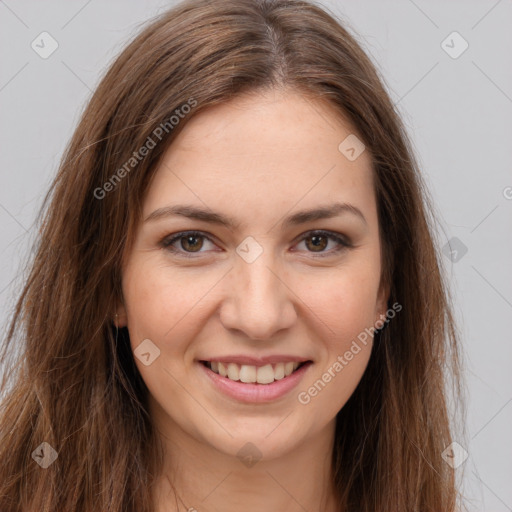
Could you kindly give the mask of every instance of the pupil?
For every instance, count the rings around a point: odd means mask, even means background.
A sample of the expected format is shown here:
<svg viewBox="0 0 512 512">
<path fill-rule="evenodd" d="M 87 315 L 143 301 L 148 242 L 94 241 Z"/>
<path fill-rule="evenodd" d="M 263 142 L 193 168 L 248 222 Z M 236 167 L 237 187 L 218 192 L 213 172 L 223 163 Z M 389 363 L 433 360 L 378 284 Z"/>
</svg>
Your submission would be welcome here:
<svg viewBox="0 0 512 512">
<path fill-rule="evenodd" d="M 324 237 L 321 235 L 315 235 L 311 237 L 314 247 L 319 248 L 325 248 L 325 237 Z M 322 242 L 323 239 L 323 244 Z"/>
<path fill-rule="evenodd" d="M 189 245 L 194 246 L 197 241 L 200 238 L 196 236 L 188 236 L 186 237 L 185 238 L 185 245 Z M 194 250 L 194 247 L 186 247 L 182 245 L 184 249 L 190 249 Z M 196 249 L 200 249 L 202 245 L 198 245 L 200 246 L 195 248 Z"/>
</svg>

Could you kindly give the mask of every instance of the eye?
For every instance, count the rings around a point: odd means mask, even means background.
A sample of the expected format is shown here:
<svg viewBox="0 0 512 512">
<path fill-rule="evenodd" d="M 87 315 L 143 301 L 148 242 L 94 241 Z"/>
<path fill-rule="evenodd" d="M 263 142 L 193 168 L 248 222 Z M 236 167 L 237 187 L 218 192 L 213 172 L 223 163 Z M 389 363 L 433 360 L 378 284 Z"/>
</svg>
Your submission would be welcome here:
<svg viewBox="0 0 512 512">
<path fill-rule="evenodd" d="M 314 253 L 314 257 L 323 257 L 332 255 L 352 246 L 350 242 L 342 236 L 332 232 L 321 230 L 318 230 L 309 232 L 302 236 L 299 243 L 305 243 L 308 252 Z M 194 258 L 194 253 L 200 254 L 207 251 L 200 251 L 204 246 L 204 239 L 213 244 L 212 240 L 204 233 L 197 231 L 188 231 L 175 234 L 162 240 L 160 244 L 163 248 L 177 255 L 190 258 Z M 334 241 L 334 249 L 326 251 L 329 241 Z"/>
<path fill-rule="evenodd" d="M 177 253 L 186 257 L 193 257 L 192 253 L 199 253 L 205 251 L 200 251 L 204 244 L 201 240 L 205 239 L 211 242 L 211 241 L 205 234 L 195 231 L 190 231 L 186 232 L 182 232 L 168 238 L 166 238 L 161 242 L 161 246 L 173 253 Z M 180 248 L 175 247 L 178 241 Z"/>
<path fill-rule="evenodd" d="M 313 257 L 324 257 L 332 255 L 352 246 L 352 244 L 345 238 L 335 233 L 322 230 L 317 230 L 306 233 L 301 239 L 300 243 L 304 242 L 307 249 L 311 249 L 312 250 L 307 252 L 317 253 Z M 334 241 L 334 249 L 327 251 L 324 249 L 329 245 L 329 241 Z"/>
</svg>

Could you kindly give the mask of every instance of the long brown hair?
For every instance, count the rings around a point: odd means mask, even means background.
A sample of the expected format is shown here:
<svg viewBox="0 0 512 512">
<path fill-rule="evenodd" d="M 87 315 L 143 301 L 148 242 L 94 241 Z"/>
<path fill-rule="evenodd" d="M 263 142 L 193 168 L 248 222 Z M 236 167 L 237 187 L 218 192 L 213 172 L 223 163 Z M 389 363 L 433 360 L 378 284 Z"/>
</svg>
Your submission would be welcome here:
<svg viewBox="0 0 512 512">
<path fill-rule="evenodd" d="M 372 155 L 383 252 L 383 279 L 390 284 L 390 304 L 397 302 L 404 308 L 376 338 L 367 370 L 352 397 L 337 415 L 333 469 L 340 511 L 379 512 L 453 512 L 457 493 L 453 470 L 440 456 L 452 439 L 447 404 L 446 370 L 458 376 L 458 336 L 452 316 L 448 289 L 441 271 L 432 208 L 403 125 L 373 63 L 347 29 L 324 9 L 302 0 L 192 0 L 181 3 L 151 22 L 116 59 L 95 91 L 63 156 L 59 171 L 43 204 L 37 246 L 3 346 L 3 358 L 13 357 L 16 339 L 20 353 L 2 381 L 3 402 L 0 423 L 0 511 L 153 511 L 151 487 L 161 467 L 162 449 L 148 416 L 146 387 L 135 366 L 126 329 L 115 330 L 112 320 L 117 301 L 121 299 L 121 267 L 124 255 L 129 251 L 145 194 L 160 157 L 187 122 L 204 109 L 242 93 L 267 88 L 290 88 L 315 101 L 327 101 L 333 110 L 350 121 Z M 32 454 L 44 441 L 54 449 L 57 459 L 43 470 Z M 152 139 L 156 143 L 143 157 L 139 150 Z M 54 453 L 46 446 L 45 458 Z"/>
</svg>

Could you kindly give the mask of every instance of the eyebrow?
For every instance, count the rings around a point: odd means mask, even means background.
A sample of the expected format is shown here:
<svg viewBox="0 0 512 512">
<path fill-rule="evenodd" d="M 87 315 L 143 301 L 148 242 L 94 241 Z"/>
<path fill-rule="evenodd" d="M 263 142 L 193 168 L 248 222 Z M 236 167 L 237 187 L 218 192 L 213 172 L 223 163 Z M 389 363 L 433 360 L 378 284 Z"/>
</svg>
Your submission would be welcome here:
<svg viewBox="0 0 512 512">
<path fill-rule="evenodd" d="M 231 230 L 235 230 L 240 227 L 240 223 L 229 217 L 222 214 L 190 205 L 173 205 L 159 208 L 147 216 L 143 223 L 174 216 L 180 216 L 226 227 Z M 366 224 L 366 219 L 360 209 L 351 204 L 338 202 L 312 209 L 304 210 L 295 213 L 285 218 L 281 224 L 282 228 L 300 225 L 313 221 L 332 218 L 340 215 L 349 213 L 356 216 Z"/>
</svg>

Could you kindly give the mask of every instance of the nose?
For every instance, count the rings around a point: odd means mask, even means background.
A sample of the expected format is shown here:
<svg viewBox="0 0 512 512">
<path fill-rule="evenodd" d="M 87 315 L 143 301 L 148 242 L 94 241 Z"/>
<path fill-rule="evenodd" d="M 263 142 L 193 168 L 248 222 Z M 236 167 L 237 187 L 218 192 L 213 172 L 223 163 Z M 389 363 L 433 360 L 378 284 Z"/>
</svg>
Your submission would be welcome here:
<svg viewBox="0 0 512 512">
<path fill-rule="evenodd" d="M 226 275 L 224 299 L 220 309 L 220 318 L 223 325 L 226 329 L 243 332 L 246 337 L 252 340 L 264 341 L 275 339 L 277 334 L 290 327 L 295 323 L 297 316 L 294 303 L 297 298 L 286 281 L 287 276 L 283 271 L 283 264 L 277 261 L 270 252 L 264 251 L 256 260 L 250 263 L 237 256 L 233 270 Z"/>
</svg>

